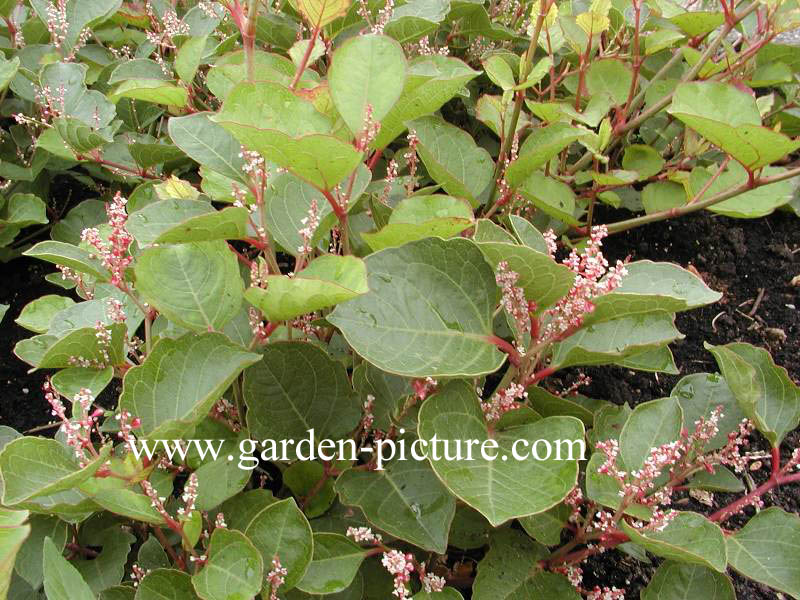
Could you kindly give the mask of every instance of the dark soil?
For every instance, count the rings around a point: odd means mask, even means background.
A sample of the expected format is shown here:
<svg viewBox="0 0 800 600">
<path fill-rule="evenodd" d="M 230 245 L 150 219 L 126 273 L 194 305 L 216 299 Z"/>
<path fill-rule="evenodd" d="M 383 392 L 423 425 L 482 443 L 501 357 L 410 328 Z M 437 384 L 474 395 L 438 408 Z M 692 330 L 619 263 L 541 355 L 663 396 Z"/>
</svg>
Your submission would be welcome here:
<svg viewBox="0 0 800 600">
<path fill-rule="evenodd" d="M 790 286 L 791 279 L 800 273 L 800 219 L 781 212 L 759 220 L 735 220 L 703 213 L 667 223 L 658 223 L 606 239 L 606 254 L 610 259 L 625 258 L 670 261 L 695 269 L 709 286 L 724 293 L 723 299 L 716 305 L 678 315 L 677 326 L 687 336 L 672 347 L 681 376 L 658 375 L 608 367 L 586 369 L 593 381 L 583 392 L 589 396 L 632 405 L 667 395 L 683 374 L 717 370 L 713 358 L 703 347 L 704 340 L 716 345 L 741 340 L 769 349 L 777 365 L 784 366 L 795 381 L 800 379 L 800 288 Z M 32 335 L 12 322 L 26 303 L 44 294 L 65 292 L 45 281 L 43 276 L 52 270 L 48 265 L 22 257 L 3 266 L 3 285 L 0 289 L 0 302 L 11 305 L 0 328 L 0 423 L 23 431 L 48 422 L 49 410 L 39 391 L 45 374 L 41 372 L 28 373 L 28 367 L 11 353 L 15 342 Z M 627 588 L 629 598 L 636 598 L 658 563 L 648 566 L 615 551 L 594 557 L 583 565 L 586 586 L 592 588 L 595 584 Z M 739 600 L 773 600 L 780 596 L 767 588 L 731 573 Z M 780 506 L 791 512 L 800 513 L 800 491 L 796 486 L 776 491 L 764 498 L 767 506 Z M 766 468 L 750 474 L 757 483 L 766 479 Z M 800 441 L 800 434 L 796 431 L 789 435 L 789 443 L 795 447 Z M 728 520 L 727 527 L 739 527 L 747 518 Z M 731 500 L 717 493 L 716 502 L 722 506 Z M 709 511 L 692 500 L 687 507 Z M 605 221 L 617 220 L 621 215 L 602 215 Z"/>
</svg>

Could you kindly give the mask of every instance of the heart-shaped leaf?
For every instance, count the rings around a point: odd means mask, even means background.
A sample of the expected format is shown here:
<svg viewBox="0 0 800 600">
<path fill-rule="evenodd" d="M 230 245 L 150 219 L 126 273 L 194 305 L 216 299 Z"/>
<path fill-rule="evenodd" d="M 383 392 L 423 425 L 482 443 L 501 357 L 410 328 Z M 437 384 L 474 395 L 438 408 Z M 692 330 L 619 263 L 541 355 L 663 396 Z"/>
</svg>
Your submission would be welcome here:
<svg viewBox="0 0 800 600">
<path fill-rule="evenodd" d="M 423 404 L 419 416 L 419 437 L 429 441 L 435 436 L 440 440 L 476 440 L 481 444 L 488 444 L 485 457 L 477 445 L 472 454 L 473 460 L 449 460 L 440 452 L 437 459 L 429 453 L 428 458 L 435 472 L 451 492 L 485 516 L 494 527 L 510 519 L 543 512 L 561 501 L 575 485 L 577 478 L 579 450 L 572 455 L 575 460 L 569 460 L 568 453 L 575 449 L 571 444 L 583 445 L 584 429 L 582 423 L 573 417 L 551 417 L 490 432 L 487 426 L 478 400 L 472 387 L 461 380 L 449 384 Z M 528 455 L 527 460 L 517 460 L 511 450 L 531 452 L 538 439 L 543 461 Z M 528 445 L 521 450 L 517 440 L 525 440 Z M 489 455 L 496 455 L 496 460 L 488 460 Z M 546 453 L 544 445 L 552 451 Z"/>
</svg>

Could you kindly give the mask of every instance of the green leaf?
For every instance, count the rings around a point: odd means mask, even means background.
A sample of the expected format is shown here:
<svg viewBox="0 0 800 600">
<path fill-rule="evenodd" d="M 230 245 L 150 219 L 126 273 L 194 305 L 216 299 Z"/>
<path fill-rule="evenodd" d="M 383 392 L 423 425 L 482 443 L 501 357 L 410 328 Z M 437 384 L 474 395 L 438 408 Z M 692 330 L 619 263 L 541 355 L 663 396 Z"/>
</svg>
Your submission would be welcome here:
<svg viewBox="0 0 800 600">
<path fill-rule="evenodd" d="M 390 215 L 388 224 L 377 232 L 360 234 L 374 252 L 389 247 L 400 246 L 407 242 L 430 237 L 451 238 L 473 225 L 474 219 L 471 207 L 465 201 L 443 195 L 406 197 L 399 202 Z"/>
<path fill-rule="evenodd" d="M 135 600 L 194 600 L 198 598 L 192 585 L 192 579 L 189 574 L 175 569 L 161 568 L 152 571 L 146 575 L 137 588 Z"/>
<path fill-rule="evenodd" d="M 527 389 L 530 407 L 542 416 L 573 416 L 583 421 L 586 426 L 591 427 L 593 423 L 594 412 L 603 406 L 602 401 L 593 400 L 577 394 L 561 397 L 555 395 L 540 387 L 536 386 Z"/>
<path fill-rule="evenodd" d="M 722 346 L 715 346 L 705 343 L 704 347 L 713 354 L 724 377 L 744 414 L 753 421 L 757 428 L 770 442 L 773 447 L 777 448 L 787 433 L 794 429 L 800 422 L 800 389 L 789 377 L 785 368 L 777 366 L 767 351 L 745 343 L 733 343 Z"/>
<path fill-rule="evenodd" d="M 482 63 L 486 74 L 493 83 L 505 91 L 510 90 L 516 85 L 515 77 L 511 68 L 504 58 L 496 54 L 490 56 Z"/>
<path fill-rule="evenodd" d="M 496 371 L 505 358 L 490 342 L 492 313 L 499 297 L 493 274 L 474 242 L 459 238 L 448 240 L 428 238 L 378 252 L 365 258 L 370 292 L 336 308 L 328 317 L 328 321 L 340 329 L 354 350 L 371 363 L 388 372 L 410 376 L 475 376 Z"/>
<path fill-rule="evenodd" d="M 352 0 L 292 0 L 292 4 L 303 17 L 307 20 L 310 25 L 317 27 L 323 27 L 329 24 L 338 18 L 346 14 L 348 8 Z"/>
<path fill-rule="evenodd" d="M 521 195 L 536 206 L 540 210 L 554 218 L 572 225 L 578 225 L 578 221 L 575 217 L 575 195 L 571 187 L 539 172 L 534 172 L 526 179 L 522 183 L 518 190 Z"/>
<path fill-rule="evenodd" d="M 342 535 L 327 533 L 314 533 L 313 538 L 313 558 L 304 577 L 297 585 L 298 589 L 311 594 L 323 595 L 337 593 L 347 588 L 352 582 L 366 554 L 364 550 Z"/>
<path fill-rule="evenodd" d="M 671 396 L 676 398 L 681 406 L 683 414 L 683 425 L 689 432 L 693 431 L 696 421 L 703 417 L 707 419 L 718 406 L 722 406 L 722 416 L 719 422 L 719 431 L 716 436 L 709 441 L 705 447 L 707 451 L 716 450 L 726 445 L 729 433 L 737 430 L 740 423 L 745 416 L 741 410 L 734 395 L 723 377 L 716 373 L 697 373 L 683 377 L 670 392 Z"/>
<path fill-rule="evenodd" d="M 116 526 L 104 530 L 102 534 L 104 536 L 102 550 L 97 557 L 89 559 L 77 559 L 72 563 L 95 594 L 121 583 L 125 573 L 125 568 L 132 543 L 136 541 L 136 537 Z"/>
<path fill-rule="evenodd" d="M 622 160 L 622 165 L 624 169 L 637 172 L 640 180 L 646 179 L 659 173 L 664 166 L 665 162 L 661 156 L 653 147 L 641 144 L 633 144 L 626 147 Z"/>
<path fill-rule="evenodd" d="M 279 556 L 282 566 L 287 569 L 283 591 L 291 590 L 304 576 L 312 559 L 313 545 L 312 531 L 305 517 L 297 507 L 293 499 L 289 498 L 262 507 L 252 515 L 248 515 L 248 520 L 240 528 L 256 547 L 265 564 L 270 564 L 275 555 Z"/>
<path fill-rule="evenodd" d="M 20 64 L 20 60 L 18 56 L 14 56 L 10 60 L 6 60 L 5 57 L 0 57 L 0 92 L 5 90 L 18 71 Z"/>
<path fill-rule="evenodd" d="M 141 435 L 153 438 L 177 438 L 188 431 L 207 414 L 210 409 L 239 373 L 246 367 L 262 359 L 260 355 L 244 351 L 241 346 L 231 343 L 224 335 L 213 333 L 199 334 L 187 334 L 176 340 L 164 338 L 158 342 L 142 364 L 128 370 L 123 380 L 123 388 L 119 403 L 120 409 L 127 410 L 141 419 Z"/>
<path fill-rule="evenodd" d="M 637 405 L 625 424 L 619 437 L 620 455 L 628 471 L 636 471 L 641 469 L 652 450 L 664 444 L 673 442 L 679 439 L 683 421 L 681 407 L 676 398 L 670 397 L 647 402 Z"/>
<path fill-rule="evenodd" d="M 271 321 L 284 321 L 350 300 L 368 292 L 366 267 L 361 259 L 350 256 L 323 255 L 315 259 L 304 269 L 292 277 L 281 275 L 271 275 L 266 277 L 267 288 L 251 287 L 245 293 L 245 298 L 260 310 Z"/>
<path fill-rule="evenodd" d="M 76 568 L 65 559 L 50 538 L 44 539 L 43 552 L 44 591 L 48 600 L 95 600 L 95 596 Z"/>
<path fill-rule="evenodd" d="M 180 107 L 186 106 L 188 99 L 187 89 L 171 82 L 158 79 L 134 79 L 124 81 L 111 92 L 107 98 L 116 104 L 121 98 L 129 98 L 157 104 Z"/>
<path fill-rule="evenodd" d="M 402 44 L 413 42 L 432 33 L 437 29 L 437 25 L 443 21 L 450 9 L 450 0 L 412 0 L 401 6 L 395 6 L 394 11 L 384 29 L 385 33 L 395 39 Z"/>
<path fill-rule="evenodd" d="M 219 460 L 211 460 L 200 466 L 195 472 L 198 479 L 198 487 L 197 508 L 202 511 L 210 511 L 243 490 L 250 479 L 251 472 L 242 468 L 234 461 L 225 460 L 226 447 L 230 457 L 240 454 L 237 450 L 239 446 L 231 441 L 222 448 L 222 455 Z"/>
<path fill-rule="evenodd" d="M 739 573 L 795 597 L 800 597 L 800 565 L 795 558 L 795 551 L 800 545 L 800 518 L 777 507 L 771 507 L 756 514 L 743 528 L 727 539 L 729 564 Z"/>
<path fill-rule="evenodd" d="M 156 143 L 140 143 L 136 142 L 128 146 L 131 156 L 140 167 L 145 170 L 158 165 L 163 165 L 164 163 L 184 158 L 184 152 L 176 146 L 170 144 Z"/>
<path fill-rule="evenodd" d="M 326 513 L 336 499 L 336 494 L 333 480 L 325 474 L 325 470 L 321 462 L 303 461 L 297 461 L 289 466 L 282 474 L 283 483 L 289 488 L 295 497 L 305 499 L 303 506 L 303 511 L 308 518 L 314 518 Z"/>
<path fill-rule="evenodd" d="M 51 294 L 40 297 L 29 303 L 24 307 L 19 316 L 15 321 L 20 326 L 37 333 L 44 333 L 48 331 L 52 319 L 58 312 L 75 304 L 75 301 L 70 297 Z"/>
<path fill-rule="evenodd" d="M 800 147 L 800 143 L 761 125 L 761 118 L 754 97 L 731 85 L 719 82 L 681 83 L 676 89 L 668 112 L 737 160 L 747 169 L 752 170 L 765 166 L 778 160 Z"/>
<path fill-rule="evenodd" d="M 726 542 L 720 527 L 702 515 L 691 512 L 679 512 L 662 531 L 653 531 L 637 529 L 623 520 L 621 524 L 622 528 L 632 541 L 657 556 L 682 562 L 702 565 L 723 573 L 727 565 Z"/>
<path fill-rule="evenodd" d="M 455 499 L 438 479 L 428 464 L 412 460 L 396 460 L 386 465 L 384 470 L 369 471 L 347 470 L 337 479 L 336 489 L 343 504 L 359 507 L 371 524 L 390 534 L 427 550 L 444 554 L 448 543 L 448 534 L 455 511 Z"/>
<path fill-rule="evenodd" d="M 481 203 L 478 198 L 490 184 L 493 174 L 493 161 L 488 152 L 477 145 L 469 134 L 437 117 L 425 117 L 406 123 L 410 131 L 414 131 L 419 139 L 417 151 L 431 177 L 445 189 L 450 195 L 468 200 L 474 208 Z"/>
<path fill-rule="evenodd" d="M 704 36 L 723 24 L 724 20 L 724 16 L 722 12 L 718 11 L 692 11 L 674 15 L 668 19 L 680 28 L 683 32 L 692 37 L 700 36 Z"/>
<path fill-rule="evenodd" d="M 644 260 L 626 264 L 628 273 L 622 280 L 621 285 L 612 292 L 594 300 L 595 310 L 586 319 L 585 323 L 595 323 L 632 315 L 649 313 L 657 311 L 678 312 L 700 307 L 716 302 L 722 297 L 721 293 L 712 290 L 697 276 L 689 271 L 671 263 Z"/>
<path fill-rule="evenodd" d="M 191 158 L 200 164 L 236 181 L 244 182 L 244 175 L 242 169 L 244 162 L 240 155 L 241 147 L 238 141 L 223 127 L 212 120 L 208 113 L 196 113 L 182 117 L 171 117 L 168 122 L 168 133 L 174 144 L 182 150 Z"/>
<path fill-rule="evenodd" d="M 239 531 L 216 528 L 211 537 L 208 549 L 208 561 L 199 573 L 192 576 L 192 584 L 198 596 L 204 600 L 243 600 L 255 597 L 262 588 L 263 564 L 262 557 L 247 537 Z"/>
<path fill-rule="evenodd" d="M 692 598 L 703 598 L 709 600 L 736 600 L 734 588 L 729 577 L 700 565 L 669 561 L 665 561 L 657 570 L 647 586 L 641 593 L 641 600 L 686 600 Z"/>
<path fill-rule="evenodd" d="M 382 120 L 381 130 L 370 147 L 381 149 L 385 147 L 406 129 L 407 122 L 433 113 L 458 93 L 466 83 L 481 73 L 473 70 L 467 64 L 456 58 L 440 56 L 422 56 L 411 61 L 408 66 L 407 75 L 402 93 L 392 109 Z"/>
<path fill-rule="evenodd" d="M 28 511 L 16 511 L 0 508 L 0 597 L 6 598 L 9 592 L 15 566 L 15 560 L 19 561 L 19 555 L 32 529 L 31 524 L 23 524 L 29 515 Z M 41 584 L 41 567 L 39 573 L 39 584 Z"/>
<path fill-rule="evenodd" d="M 120 365 L 124 363 L 125 357 L 124 347 L 126 328 L 122 323 L 104 327 L 110 334 L 110 343 L 105 343 L 97 337 L 97 330 L 94 326 L 68 330 L 55 335 L 38 336 L 30 339 L 43 338 L 51 338 L 52 343 L 49 343 L 35 364 L 36 368 L 62 368 L 74 366 L 76 360 L 85 360 L 88 364 L 97 366 Z"/>
<path fill-rule="evenodd" d="M 204 56 L 208 37 L 206 36 L 189 37 L 181 46 L 177 53 L 174 63 L 174 67 L 176 72 L 182 81 L 188 84 L 192 82 Z"/>
<path fill-rule="evenodd" d="M 12 225 L 21 228 L 36 224 L 45 224 L 49 222 L 46 213 L 46 205 L 40 198 L 32 194 L 14 193 L 6 202 L 0 211 L 0 226 Z"/>
<path fill-rule="evenodd" d="M 67 539 L 68 527 L 67 523 L 55 517 L 43 515 L 32 515 L 28 521 L 30 534 L 19 549 L 13 566 L 16 573 L 31 585 L 32 589 L 39 589 L 43 581 L 42 553 L 45 538 L 51 538 L 59 551 L 64 549 Z"/>
<path fill-rule="evenodd" d="M 4 484 L 2 501 L 4 505 L 9 506 L 40 497 L 51 495 L 74 487 L 94 475 L 109 455 L 111 449 L 109 445 L 102 449 L 97 457 L 81 468 L 71 450 L 55 440 L 47 438 L 31 437 L 22 437 L 9 442 L 0 453 L 0 471 Z"/>
<path fill-rule="evenodd" d="M 99 259 L 91 257 L 89 252 L 72 244 L 56 241 L 42 241 L 22 254 L 36 258 L 58 265 L 63 265 L 79 272 L 89 274 L 101 281 L 106 281 L 110 279 L 110 275 Z"/>
<path fill-rule="evenodd" d="M 487 455 L 497 454 L 497 460 L 488 460 L 480 451 L 480 446 L 469 447 L 473 460 L 449 460 L 439 452 L 438 459 L 429 452 L 428 458 L 437 474 L 451 492 L 485 516 L 494 527 L 510 519 L 543 512 L 560 502 L 574 486 L 577 480 L 577 461 L 584 434 L 583 424 L 573 417 L 552 417 L 495 431 L 490 435 L 478 400 L 472 387 L 463 381 L 450 383 L 424 403 L 419 413 L 419 437 L 430 441 L 434 435 L 440 440 L 476 440 L 482 444 L 494 439 L 498 448 L 487 447 Z M 538 451 L 547 457 L 542 461 L 530 456 L 525 460 L 517 460 L 512 454 L 513 444 L 520 439 L 526 440 L 531 445 L 518 451 L 530 452 L 537 440 L 545 440 L 549 445 L 549 453 L 540 444 Z M 578 441 L 578 448 L 564 448 L 556 440 Z M 568 453 L 576 449 L 575 460 L 568 460 Z"/>
<path fill-rule="evenodd" d="M 460 592 L 454 588 L 450 587 L 445 587 L 439 592 L 432 592 L 428 593 L 423 591 L 419 592 L 412 597 L 412 600 L 464 600 L 464 599 Z"/>
<path fill-rule="evenodd" d="M 684 187 L 674 182 L 668 181 L 659 181 L 646 185 L 642 192 L 641 199 L 646 213 L 650 214 L 685 205 L 688 199 Z"/>
<path fill-rule="evenodd" d="M 511 214 L 509 218 L 511 229 L 521 244 L 536 251 L 547 254 L 548 250 L 547 244 L 541 232 L 526 219 L 520 216 Z"/>
<path fill-rule="evenodd" d="M 519 278 L 516 285 L 523 288 L 526 298 L 537 303 L 537 311 L 542 311 L 553 304 L 568 293 L 574 281 L 575 277 L 571 270 L 565 266 L 557 263 L 548 255 L 526 247 L 498 242 L 479 243 L 479 248 L 489 263 L 496 269 L 498 264 L 503 261 L 507 262 L 508 270 L 519 273 Z"/>
<path fill-rule="evenodd" d="M 579 600 L 580 597 L 575 589 L 564 576 L 544 571 L 537 566 L 537 562 L 547 557 L 547 550 L 517 530 L 508 528 L 499 530 L 492 536 L 490 549 L 478 565 L 478 573 L 473 585 L 473 600 L 526 600 L 537 599 L 558 600 Z"/>
<path fill-rule="evenodd" d="M 258 152 L 266 159 L 290 171 L 320 189 L 329 190 L 354 171 L 363 156 L 352 145 L 330 135 L 332 124 L 328 118 L 317 110 L 311 102 L 303 99 L 282 85 L 272 82 L 240 83 L 233 88 L 226 98 L 221 111 L 212 119 L 227 129 L 247 148 Z"/>
<path fill-rule="evenodd" d="M 248 408 L 247 417 L 248 429 L 254 438 L 260 440 L 292 440 L 296 442 L 309 437 L 309 430 L 313 429 L 315 440 L 343 438 L 357 426 L 362 411 L 343 365 L 318 346 L 302 342 L 275 342 L 264 347 L 263 360 L 245 372 L 242 390 Z M 288 451 L 298 453 L 302 450 L 293 444 Z M 312 449 L 307 448 L 303 451 L 308 455 Z"/>
<path fill-rule="evenodd" d="M 328 75 L 328 82 L 333 103 L 353 135 L 359 136 L 365 128 L 365 118 L 369 109 L 373 121 L 380 122 L 389 112 L 402 93 L 406 75 L 406 59 L 400 44 L 387 36 L 379 35 L 362 35 L 351 38 L 342 44 L 333 54 L 333 62 Z"/>
<path fill-rule="evenodd" d="M 559 369 L 575 365 L 608 364 L 615 363 L 646 351 L 658 348 L 684 336 L 674 326 L 674 315 L 663 311 L 628 316 L 586 326 L 563 342 L 558 343 L 554 351 L 551 363 Z"/>
<path fill-rule="evenodd" d="M 572 509 L 564 503 L 560 503 L 545 512 L 521 518 L 519 521 L 524 530 L 532 537 L 542 544 L 550 546 L 554 546 L 560 544 L 561 533 L 568 521 Z"/>
<path fill-rule="evenodd" d="M 625 62 L 615 59 L 593 60 L 586 72 L 586 88 L 591 96 L 605 94 L 610 98 L 615 106 L 624 105 L 627 101 L 634 74 Z"/>
<path fill-rule="evenodd" d="M 183 198 L 171 198 L 151 203 L 130 215 L 126 227 L 141 247 L 158 244 L 211 241 L 223 239 L 237 239 L 246 237 L 249 213 L 245 207 L 228 207 L 218 212 L 209 202 Z"/>
<path fill-rule="evenodd" d="M 224 241 L 218 240 L 148 248 L 139 256 L 135 268 L 137 289 L 145 300 L 173 322 L 196 331 L 219 330 L 239 311 L 244 293 L 244 285 L 239 273 L 237 260 Z"/>
<path fill-rule="evenodd" d="M 722 492 L 735 493 L 744 491 L 744 485 L 738 477 L 727 468 L 720 465 L 715 465 L 713 474 L 703 469 L 689 479 L 686 485 L 690 489 L 700 489 L 718 492 Z"/>
<path fill-rule="evenodd" d="M 620 483 L 610 475 L 599 473 L 598 469 L 606 462 L 606 455 L 600 452 L 594 452 L 591 457 L 586 467 L 586 475 L 585 484 L 587 497 L 592 500 L 615 511 L 619 509 L 622 499 L 621 493 L 622 487 Z M 630 515 L 638 519 L 648 521 L 652 518 L 652 512 L 650 508 L 641 504 L 631 504 L 624 510 L 625 514 Z M 595 436 L 597 441 L 613 438 L 613 435 L 602 435 L 598 434 Z"/>
</svg>

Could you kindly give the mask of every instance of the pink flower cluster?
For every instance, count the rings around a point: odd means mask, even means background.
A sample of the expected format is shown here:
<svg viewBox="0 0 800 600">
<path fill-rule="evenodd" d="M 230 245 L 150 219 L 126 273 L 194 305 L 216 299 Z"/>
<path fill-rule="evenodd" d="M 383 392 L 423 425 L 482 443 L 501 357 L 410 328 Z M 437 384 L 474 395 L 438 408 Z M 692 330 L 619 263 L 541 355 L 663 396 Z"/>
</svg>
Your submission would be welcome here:
<svg viewBox="0 0 800 600">
<path fill-rule="evenodd" d="M 595 586 L 592 590 L 587 593 L 586 600 L 625 600 L 625 591 L 615 587 L 610 587 L 605 586 L 602 588 Z"/>
<path fill-rule="evenodd" d="M 48 378 L 43 385 L 43 390 L 45 397 L 51 408 L 51 415 L 57 417 L 61 422 L 60 431 L 66 435 L 66 444 L 73 449 L 74 453 L 82 469 L 88 462 L 85 451 L 92 446 L 91 433 L 99 418 L 103 413 L 102 409 L 97 409 L 89 415 L 89 410 L 94 401 L 94 397 L 89 389 L 81 388 L 73 399 L 73 412 L 76 406 L 80 408 L 80 414 L 71 419 L 66 416 L 66 409 L 58 393 Z"/>
<path fill-rule="evenodd" d="M 130 412 L 122 409 L 115 417 L 119 424 L 119 430 L 117 434 L 117 437 L 122 440 L 129 451 L 133 451 L 136 440 L 132 432 L 141 426 L 141 420 L 137 417 L 133 418 Z"/>
<path fill-rule="evenodd" d="M 563 262 L 575 275 L 575 281 L 569 292 L 551 309 L 545 313 L 550 319 L 543 329 L 543 339 L 556 341 L 567 333 L 580 327 L 586 315 L 594 310 L 593 300 L 616 289 L 628 271 L 622 261 L 617 261 L 616 266 L 610 267 L 601 250 L 603 240 L 608 234 L 607 226 L 602 225 L 592 227 L 589 241 L 580 255 L 575 248 Z M 553 251 L 554 239 L 550 237 L 549 250 Z"/>
<path fill-rule="evenodd" d="M 436 391 L 437 381 L 429 376 L 424 379 L 416 379 L 412 380 L 412 386 L 415 392 L 415 396 L 420 402 L 425 400 L 425 398 Z"/>
<path fill-rule="evenodd" d="M 190 518 L 195 508 L 198 495 L 198 476 L 193 472 L 186 481 L 182 495 L 184 506 L 177 509 L 177 514 L 183 517 Z"/>
<path fill-rule="evenodd" d="M 381 126 L 379 121 L 374 120 L 373 115 L 373 107 L 370 103 L 366 104 L 362 130 L 357 136 L 354 145 L 359 152 L 366 152 L 370 144 L 377 136 L 380 130 Z M 388 0 L 391 4 L 392 0 Z"/>
<path fill-rule="evenodd" d="M 404 554 L 397 550 L 392 550 L 383 554 L 382 564 L 387 571 L 394 576 L 394 588 L 392 595 L 401 600 L 405 600 L 410 597 L 407 584 L 410 580 L 410 575 L 414 570 L 413 557 L 410 553 Z"/>
<path fill-rule="evenodd" d="M 497 285 L 501 288 L 502 294 L 501 304 L 508 314 L 515 322 L 518 334 L 518 338 L 531 330 L 531 318 L 530 313 L 532 308 L 527 300 L 523 289 L 515 285 L 519 278 L 518 273 L 509 270 L 507 261 L 502 261 L 498 263 L 495 277 Z"/>
<path fill-rule="evenodd" d="M 284 584 L 288 571 L 281 563 L 278 555 L 275 555 L 271 562 L 271 569 L 268 573 L 266 578 L 269 585 L 270 591 L 269 600 L 278 600 L 278 589 Z"/>
<path fill-rule="evenodd" d="M 528 395 L 523 385 L 516 383 L 512 383 L 507 387 L 494 394 L 490 400 L 481 404 L 481 406 L 485 417 L 488 423 L 493 423 L 497 421 L 506 413 L 519 407 L 519 401 L 526 399 Z"/>
<path fill-rule="evenodd" d="M 318 204 L 316 199 L 312 199 L 307 215 L 301 220 L 302 228 L 298 230 L 302 240 L 302 244 L 296 250 L 302 254 L 309 254 L 312 250 L 311 241 L 320 223 L 320 217 Z"/>
<path fill-rule="evenodd" d="M 126 228 L 128 216 L 125 208 L 127 200 L 118 191 L 112 201 L 105 206 L 111 231 L 107 243 L 101 239 L 99 232 L 96 228 L 90 228 L 84 229 L 81 235 L 82 240 L 94 247 L 103 265 L 112 273 L 111 284 L 121 288 L 124 281 L 124 272 L 133 259 L 128 253 L 128 249 L 133 240 Z"/>
<path fill-rule="evenodd" d="M 382 543 L 382 536 L 373 532 L 370 527 L 347 527 L 346 536 L 351 538 L 358 543 L 367 543 L 377 545 Z"/>
</svg>

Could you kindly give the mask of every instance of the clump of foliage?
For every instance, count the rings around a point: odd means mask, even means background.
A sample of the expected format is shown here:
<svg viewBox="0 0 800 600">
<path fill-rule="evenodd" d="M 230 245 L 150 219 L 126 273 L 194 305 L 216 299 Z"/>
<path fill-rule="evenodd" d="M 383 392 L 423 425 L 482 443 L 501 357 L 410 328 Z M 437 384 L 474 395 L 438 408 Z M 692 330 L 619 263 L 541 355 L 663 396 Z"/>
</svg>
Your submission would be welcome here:
<svg viewBox="0 0 800 600">
<path fill-rule="evenodd" d="M 800 481 L 800 450 L 780 446 L 800 421 L 800 390 L 764 350 L 740 343 L 710 347 L 720 372 L 686 375 L 668 397 L 631 407 L 581 395 L 582 374 L 568 390 L 557 390 L 548 378 L 559 371 L 589 365 L 615 365 L 651 372 L 678 373 L 668 344 L 681 338 L 674 315 L 721 299 L 695 274 L 671 263 L 606 261 L 601 250 L 605 237 L 635 226 L 703 210 L 746 219 L 799 207 L 793 198 L 794 152 L 800 148 L 796 74 L 800 50 L 774 43 L 777 33 L 800 24 L 796 2 L 732 2 L 694 13 L 669 0 L 574 1 L 366 0 L 221 1 L 0 0 L 4 58 L 0 58 L 1 111 L 8 124 L 0 144 L 0 241 L 7 259 L 21 252 L 58 266 L 48 279 L 66 290 L 28 303 L 15 321 L 35 334 L 15 347 L 16 356 L 43 373 L 43 392 L 60 427 L 55 437 L 25 436 L 3 426 L 0 597 L 84 600 L 375 598 L 525 598 L 619 600 L 625 590 L 584 584 L 581 565 L 589 556 L 614 549 L 647 563 L 647 552 L 662 560 L 642 598 L 734 597 L 727 568 L 798 598 L 800 518 L 777 508 L 760 510 L 765 492 Z M 509 457 L 518 443 L 586 441 L 587 458 L 506 460 L 432 454 L 423 460 L 380 459 L 384 445 L 434 440 L 476 440 Z M 311 428 L 322 438 L 375 449 L 352 460 L 304 460 L 299 445 Z M 251 447 L 253 472 L 233 460 L 245 439 L 290 441 L 290 461 L 275 460 Z M 710 505 L 716 492 L 738 493 L 735 501 L 704 512 L 672 510 L 672 497 L 686 493 Z M 202 446 L 164 444 L 152 458 L 141 454 L 141 442 L 221 439 L 221 458 L 213 461 Z M 99 196 L 68 207 L 62 191 L 72 177 Z M 741 479 L 760 464 L 771 471 L 762 485 L 746 490 Z M 624 210 L 632 215 L 606 224 L 597 216 Z"/>
</svg>

